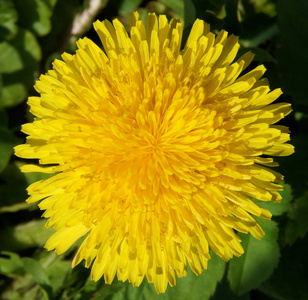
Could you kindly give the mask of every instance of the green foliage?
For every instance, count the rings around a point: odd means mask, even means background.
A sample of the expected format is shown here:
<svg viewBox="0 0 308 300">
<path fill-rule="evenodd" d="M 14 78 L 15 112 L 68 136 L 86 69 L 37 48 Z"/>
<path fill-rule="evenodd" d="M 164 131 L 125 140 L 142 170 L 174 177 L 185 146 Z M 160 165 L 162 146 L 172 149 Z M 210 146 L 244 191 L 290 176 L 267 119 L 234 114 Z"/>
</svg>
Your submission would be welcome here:
<svg viewBox="0 0 308 300">
<path fill-rule="evenodd" d="M 164 4 L 179 17 L 183 20 L 184 18 L 184 0 L 160 0 L 160 2 L 162 2 Z"/>
<path fill-rule="evenodd" d="M 277 2 L 278 24 L 281 34 L 281 44 L 277 51 L 277 57 L 282 78 L 281 80 L 282 86 L 286 92 L 290 94 L 297 103 L 307 105 L 307 95 L 308 91 L 307 82 L 307 77 L 308 59 L 307 55 L 308 51 L 308 44 L 307 40 L 308 24 L 307 14 L 308 10 L 308 2 L 304 0 L 293 1 L 281 0 Z"/>
<path fill-rule="evenodd" d="M 3 124 L 0 123 L 0 149 L 1 153 L 0 160 L 0 172 L 4 170 L 8 163 L 11 156 L 13 152 L 13 147 L 19 144 L 22 140 L 16 137 L 13 132 L 9 130 L 7 126 L 7 122 L 5 120 L 7 117 L 6 113 L 4 110 L 0 110 L 0 117 L 2 121 L 3 119 Z"/>
<path fill-rule="evenodd" d="M 257 13 L 262 12 L 272 17 L 276 16 L 276 3 L 272 1 L 266 0 L 250 0 L 250 1 L 254 6 L 255 10 Z"/>
<path fill-rule="evenodd" d="M 129 283 L 116 282 L 109 286 L 102 288 L 95 296 L 92 300 L 103 300 L 107 299 L 114 300 L 132 300 L 136 299 L 149 300 L 175 300 L 179 299 L 184 300 L 194 299 L 199 300 L 204 300 L 209 299 L 214 292 L 218 281 L 222 279 L 225 269 L 225 262 L 213 253 L 211 253 L 211 259 L 208 264 L 208 269 L 198 276 L 197 276 L 189 269 L 186 277 L 177 279 L 176 285 L 173 287 L 168 287 L 166 292 L 163 294 L 157 294 L 152 284 L 149 284 L 145 278 L 143 282 L 139 288 L 135 288 Z"/>
<path fill-rule="evenodd" d="M 16 24 L 18 17 L 17 11 L 16 11 L 12 2 L 13 1 L 7 0 L 2 0 L 0 3 L 0 42 L 4 39 L 10 39 L 14 37 L 14 36 L 17 32 L 18 28 Z"/>
<path fill-rule="evenodd" d="M 17 274 L 22 274 L 23 266 L 23 265 L 20 259 L 19 255 L 13 252 L 3 251 L 1 254 L 5 257 L 0 257 L 0 273 L 10 277 L 16 277 Z"/>
<path fill-rule="evenodd" d="M 307 234 L 308 230 L 308 191 L 307 191 L 300 197 L 295 199 L 293 203 L 292 207 L 289 212 L 289 221 L 288 221 L 285 233 L 285 242 L 288 244 L 293 244 L 298 238 L 302 238 Z"/>
<path fill-rule="evenodd" d="M 58 0 L 26 0 L 28 1 L 20 0 L 15 0 L 15 3 L 17 10 L 23 12 L 23 13 L 19 15 L 18 24 L 22 27 L 29 30 L 38 36 L 43 36 L 47 34 L 51 29 L 51 24 L 50 19 L 52 14 L 53 8 Z"/>
<path fill-rule="evenodd" d="M 185 300 L 194 299 L 198 300 L 205 299 L 209 299 L 214 292 L 218 281 L 222 279 L 225 269 L 225 262 L 219 257 L 212 252 L 211 253 L 211 259 L 208 263 L 208 269 L 201 274 L 202 275 L 197 276 L 189 269 L 187 276 L 183 278 L 177 279 L 177 283 L 175 287 L 168 289 L 166 293 L 166 299 L 171 300 L 181 299 Z"/>
<path fill-rule="evenodd" d="M 0 71 L 2 74 L 2 90 L 0 96 L 0 107 L 14 106 L 23 101 L 27 94 L 30 86 L 34 84 L 34 79 L 38 74 L 39 62 L 41 58 L 41 52 L 40 47 L 35 37 L 31 32 L 21 28 L 19 28 L 17 33 L 12 40 L 1 42 L 0 47 Z"/>
<path fill-rule="evenodd" d="M 50 281 L 46 271 L 37 260 L 27 257 L 25 257 L 21 259 L 25 269 L 25 271 L 32 275 L 33 278 L 35 282 L 39 285 L 43 292 L 44 298 L 47 299 L 51 299 L 53 298 L 52 293 L 52 289 Z"/>
<path fill-rule="evenodd" d="M 308 258 L 307 254 L 308 236 L 304 236 L 306 238 L 297 240 L 291 247 L 288 246 L 282 249 L 280 261 L 277 269 L 275 269 L 271 277 L 266 281 L 260 285 L 259 290 L 268 295 L 273 299 L 286 300 L 308 299 L 307 288 L 308 276 L 307 272 Z"/>
<path fill-rule="evenodd" d="M 254 200 L 258 205 L 270 211 L 273 216 L 279 216 L 289 211 L 291 206 L 291 202 L 293 198 L 292 191 L 290 185 L 286 184 L 285 183 L 283 187 L 284 189 L 280 193 L 280 194 L 282 198 L 280 203 L 265 202 L 265 201 Z"/>
<path fill-rule="evenodd" d="M 308 173 L 305 167 L 308 163 L 308 159 L 307 152 L 308 144 L 307 123 L 303 120 L 299 120 L 290 128 L 293 129 L 291 135 L 292 143 L 295 147 L 295 153 L 287 159 L 276 159 L 280 164 L 280 172 L 285 175 L 285 181 L 289 183 L 293 191 L 294 197 L 299 197 L 303 195 L 307 189 L 308 177 Z"/>
<path fill-rule="evenodd" d="M 278 263 L 280 253 L 279 252 L 279 246 L 277 242 L 278 234 L 278 229 L 277 225 L 274 221 L 262 220 L 258 220 L 266 235 L 259 241 L 250 235 L 244 234 L 239 234 L 245 253 L 238 258 L 234 258 L 229 262 L 228 277 L 231 288 L 236 294 L 241 295 L 253 289 L 257 288 L 260 284 L 262 282 L 269 278 Z"/>
<path fill-rule="evenodd" d="M 161 0 L 154 1 L 144 0 L 101 1 L 102 7 L 91 20 L 119 17 L 124 24 L 128 24 L 128 14 L 137 9 L 143 20 L 150 10 L 181 19 L 184 23 L 183 46 L 196 17 L 209 22 L 214 33 L 222 29 L 240 36 L 240 56 L 249 50 L 255 53 L 255 64 L 264 63 L 268 70 L 266 74 L 272 87 L 282 87 L 284 94 L 279 101 L 292 103 L 294 111 L 283 123 L 291 128 L 292 143 L 297 151 L 291 157 L 278 159 L 280 166 L 277 170 L 286 176 L 281 204 L 253 200 L 259 205 L 269 210 L 273 216 L 273 221 L 258 220 L 266 234 L 260 242 L 250 235 L 240 234 L 245 253 L 227 263 L 212 253 L 207 270 L 197 277 L 189 268 L 186 278 L 177 278 L 176 287 L 168 287 L 165 294 L 157 294 L 153 286 L 145 279 L 139 288 L 116 280 L 110 285 L 105 285 L 103 278 L 94 283 L 90 278 L 90 271 L 81 264 L 72 270 L 70 266 L 75 249 L 70 250 L 64 255 L 59 256 L 42 248 L 54 229 L 44 229 L 45 220 L 40 217 L 42 213 L 35 204 L 31 205 L 25 203 L 27 186 L 37 180 L 48 178 L 46 174 L 34 173 L 22 174 L 18 167 L 23 163 L 13 155 L 13 147 L 22 142 L 24 136 L 19 132 L 20 126 L 30 120 L 25 103 L 27 97 L 36 95 L 32 86 L 41 73 L 45 73 L 51 66 L 51 62 L 65 51 L 73 53 L 76 49 L 75 41 L 80 35 L 73 35 L 71 30 L 74 20 L 88 8 L 89 0 L 0 0 L 0 221 L 1 249 L 0 262 L 0 298 L 13 300 L 56 299 L 88 300 L 108 299 L 112 300 L 141 299 L 152 299 L 179 300 L 186 299 L 241 300 L 258 299 L 263 300 L 276 299 L 287 300 L 308 299 L 307 289 L 308 209 L 308 173 L 306 169 L 308 162 L 307 150 L 308 146 L 308 100 L 307 96 L 308 42 L 308 2 L 304 0 L 291 1 L 287 0 Z M 85 34 L 99 43 L 89 21 L 84 28 Z"/>
<path fill-rule="evenodd" d="M 142 2 L 142 0 L 123 0 L 120 5 L 119 10 L 120 11 L 118 11 L 120 15 L 125 15 L 132 12 L 138 8 L 138 7 Z"/>
<path fill-rule="evenodd" d="M 13 227 L 13 228 L 8 226 L 1 229 L 0 234 L 2 238 L 6 240 L 5 244 L 0 244 L 0 250 L 18 251 L 31 248 L 38 247 L 42 247 L 50 236 L 54 233 L 54 229 L 50 228 L 50 229 L 43 228 L 47 220 L 34 220 L 29 222 L 19 224 Z"/>
<path fill-rule="evenodd" d="M 27 198 L 27 194 L 26 190 L 27 186 L 24 175 L 23 175 L 15 164 L 12 163 L 7 165 L 7 167 L 0 174 L 0 180 L 3 182 L 0 186 L 1 204 L 2 207 L 7 206 L 11 206 L 17 203 L 23 202 Z"/>
<path fill-rule="evenodd" d="M 23 209 L 28 209 L 29 205 L 24 202 L 27 197 L 27 193 L 26 190 L 27 186 L 35 181 L 48 178 L 51 175 L 47 174 L 35 173 L 28 173 L 22 174 L 17 166 L 20 164 L 9 163 L 6 167 L 0 174 L 0 180 L 3 182 L 0 186 L 1 204 L 0 209 L 0 213 L 7 212 L 16 212 Z M 1 154 L 1 158 L 6 156 L 5 147 L 1 148 L 1 153 L 3 153 L 3 157 Z M 12 148 L 10 153 L 13 152 Z"/>
</svg>

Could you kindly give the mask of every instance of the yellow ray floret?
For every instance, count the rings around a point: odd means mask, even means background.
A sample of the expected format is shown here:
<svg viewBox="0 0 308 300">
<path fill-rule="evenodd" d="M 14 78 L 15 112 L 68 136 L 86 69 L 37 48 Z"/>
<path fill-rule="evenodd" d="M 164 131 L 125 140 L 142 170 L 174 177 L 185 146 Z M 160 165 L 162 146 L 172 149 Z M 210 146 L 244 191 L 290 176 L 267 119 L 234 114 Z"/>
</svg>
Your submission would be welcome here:
<svg viewBox="0 0 308 300">
<path fill-rule="evenodd" d="M 56 60 L 51 71 L 41 76 L 35 87 L 41 96 L 29 98 L 28 103 L 35 118 L 34 122 L 23 125 L 22 129 L 28 136 L 26 144 L 17 146 L 14 153 L 20 157 L 38 160 L 40 166 L 31 164 L 22 167 L 22 171 L 56 173 L 53 177 L 30 185 L 28 203 L 41 201 L 39 205 L 48 221 L 46 226 L 55 228 L 57 232 L 47 241 L 45 247 L 60 254 L 69 249 L 78 238 L 86 236 L 73 261 L 73 267 L 84 259 L 88 268 L 92 265 L 92 279 L 97 280 L 103 275 L 106 283 L 111 283 L 117 273 L 118 280 L 128 280 L 137 287 L 145 277 L 154 284 L 157 292 L 165 292 L 168 283 L 172 286 L 176 284 L 176 277 L 186 276 L 188 264 L 197 275 L 206 270 L 210 247 L 225 260 L 244 253 L 236 232 L 250 233 L 259 240 L 265 234 L 253 216 L 271 219 L 271 213 L 254 203 L 253 198 L 265 201 L 279 202 L 282 176 L 268 168 L 277 164 L 269 156 L 285 156 L 293 153 L 293 147 L 286 143 L 289 139 L 288 128 L 274 124 L 292 111 L 288 103 L 271 104 L 282 94 L 280 89 L 270 91 L 266 80 L 261 79 L 266 67 L 260 66 L 241 75 L 253 59 L 253 53 L 247 53 L 235 61 L 239 47 L 238 38 L 222 30 L 217 36 L 210 32 L 209 25 L 198 19 L 194 24 L 184 48 L 180 49 L 182 38 L 182 24 L 177 20 L 168 21 L 166 17 L 149 14 L 145 26 L 136 12 L 131 17 L 129 35 L 119 20 L 95 22 L 94 27 L 103 45 L 103 50 L 86 37 L 77 41 L 78 49 L 75 55 L 63 54 L 63 61 Z"/>
</svg>

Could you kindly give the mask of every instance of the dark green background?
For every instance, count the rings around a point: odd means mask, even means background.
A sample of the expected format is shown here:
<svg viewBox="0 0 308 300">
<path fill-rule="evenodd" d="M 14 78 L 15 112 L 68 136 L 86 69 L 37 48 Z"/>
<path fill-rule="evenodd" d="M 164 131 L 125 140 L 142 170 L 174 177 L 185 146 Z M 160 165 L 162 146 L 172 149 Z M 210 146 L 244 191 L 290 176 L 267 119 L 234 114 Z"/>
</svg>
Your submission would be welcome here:
<svg viewBox="0 0 308 300">
<path fill-rule="evenodd" d="M 78 33 L 72 35 L 72 26 L 80 14 L 88 9 L 90 1 L 76 0 L 0 0 L 0 227 L 1 240 L 0 247 L 0 299 L 24 299 L 122 299 L 208 299 L 223 300 L 227 299 L 252 300 L 260 299 L 303 300 L 308 298 L 307 254 L 308 250 L 308 174 L 307 170 L 308 126 L 308 0 L 165 0 L 153 1 L 131 0 L 102 0 L 101 5 Z M 44 229 L 44 221 L 36 205 L 26 205 L 26 188 L 29 184 L 46 176 L 38 173 L 21 174 L 18 167 L 23 162 L 13 156 L 13 147 L 24 141 L 25 136 L 20 133 L 20 125 L 33 119 L 25 102 L 28 96 L 36 94 L 32 86 L 39 75 L 51 68 L 52 61 L 64 52 L 74 53 L 76 40 L 85 35 L 99 43 L 98 37 L 92 28 L 91 21 L 118 18 L 127 26 L 129 12 L 139 11 L 144 20 L 148 12 L 164 13 L 170 18 L 174 17 L 181 18 L 184 24 L 184 42 L 195 19 L 200 18 L 211 24 L 212 31 L 217 32 L 222 29 L 240 36 L 241 49 L 239 55 L 249 50 L 256 54 L 252 67 L 262 63 L 268 68 L 266 75 L 272 88 L 281 87 L 284 93 L 278 101 L 291 102 L 294 112 L 279 123 L 289 126 L 291 131 L 291 141 L 297 151 L 291 156 L 278 159 L 280 166 L 277 170 L 286 176 L 282 204 L 266 204 L 273 215 L 273 221 L 259 220 L 267 235 L 260 242 L 248 235 L 241 235 L 245 251 L 244 255 L 227 263 L 213 254 L 207 270 L 197 277 L 190 270 L 186 278 L 178 279 L 176 287 L 167 289 L 165 294 L 157 295 L 153 286 L 144 281 L 139 288 L 133 288 L 131 284 L 116 281 L 111 285 L 104 285 L 103 279 L 96 283 L 89 279 L 89 271 L 81 265 L 72 270 L 70 264 L 77 246 L 60 257 L 42 248 L 53 229 Z"/>
</svg>

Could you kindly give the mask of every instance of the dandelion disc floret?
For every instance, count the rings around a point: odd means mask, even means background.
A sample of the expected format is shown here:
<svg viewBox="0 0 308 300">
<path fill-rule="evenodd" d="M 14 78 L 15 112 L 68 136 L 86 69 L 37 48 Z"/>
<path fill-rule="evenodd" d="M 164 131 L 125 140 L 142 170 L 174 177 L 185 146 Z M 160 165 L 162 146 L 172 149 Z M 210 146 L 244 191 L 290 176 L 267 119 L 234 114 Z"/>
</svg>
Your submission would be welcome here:
<svg viewBox="0 0 308 300">
<path fill-rule="evenodd" d="M 267 81 L 261 78 L 266 69 L 261 65 L 241 76 L 254 57 L 249 52 L 235 61 L 239 47 L 238 38 L 222 30 L 217 36 L 210 32 L 209 25 L 198 19 L 194 23 L 184 49 L 180 50 L 183 29 L 180 21 L 172 19 L 169 23 L 165 15 L 148 14 L 145 27 L 136 12 L 131 15 L 129 35 L 119 20 L 95 22 L 94 27 L 103 45 L 103 50 L 86 37 L 77 41 L 78 49 L 75 55 L 62 54 L 63 61 L 56 60 L 51 70 L 36 82 L 35 87 L 40 96 L 29 98 L 28 102 L 35 117 L 33 123 L 23 125 L 22 129 L 28 136 L 26 144 L 15 147 L 16 155 L 23 158 L 38 159 L 40 165 L 24 165 L 21 171 L 56 173 L 48 179 L 39 181 L 29 186 L 29 203 L 41 201 L 39 205 L 48 219 L 46 226 L 55 228 L 56 232 L 47 242 L 45 247 L 61 255 L 78 239 L 86 235 L 73 261 L 73 267 L 85 259 L 86 268 L 92 265 L 91 278 L 97 281 L 103 274 L 106 283 L 111 283 L 116 275 L 119 280 L 129 280 L 135 286 L 139 286 L 144 277 L 155 285 L 157 292 L 165 292 L 168 282 L 172 287 L 176 282 L 175 274 L 179 277 L 185 276 L 188 264 L 197 275 L 206 269 L 210 248 L 225 260 L 243 253 L 237 232 L 250 233 L 259 240 L 265 234 L 253 216 L 270 219 L 272 215 L 254 202 L 253 198 L 264 201 L 279 202 L 282 176 L 269 168 L 277 165 L 270 156 L 285 156 L 293 153 L 293 147 L 286 143 L 289 139 L 288 128 L 273 124 L 292 111 L 288 103 L 271 104 L 281 95 L 280 89 L 270 91 Z"/>
</svg>

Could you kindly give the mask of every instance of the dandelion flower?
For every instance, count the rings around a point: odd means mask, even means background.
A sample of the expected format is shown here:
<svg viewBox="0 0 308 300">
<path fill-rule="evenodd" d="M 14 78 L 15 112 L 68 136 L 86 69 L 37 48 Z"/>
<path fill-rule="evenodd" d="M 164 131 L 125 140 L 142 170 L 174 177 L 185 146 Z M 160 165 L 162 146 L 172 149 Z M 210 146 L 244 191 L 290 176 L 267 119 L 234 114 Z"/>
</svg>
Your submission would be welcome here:
<svg viewBox="0 0 308 300">
<path fill-rule="evenodd" d="M 86 267 L 92 266 L 91 276 L 94 281 L 104 276 L 105 283 L 111 283 L 116 275 L 119 280 L 127 280 L 135 286 L 140 285 L 145 275 L 149 282 L 154 283 L 157 292 L 164 292 L 169 284 L 175 286 L 177 277 L 186 276 L 188 264 L 196 275 L 207 269 L 210 248 L 225 261 L 244 252 L 236 232 L 250 233 L 259 240 L 265 234 L 253 216 L 270 219 L 272 214 L 255 204 L 253 198 L 264 201 L 279 202 L 282 176 L 269 168 L 277 165 L 270 156 L 285 156 L 293 153 L 293 147 L 286 143 L 289 139 L 288 128 L 278 125 L 272 125 L 291 112 L 290 104 L 284 103 L 271 104 L 282 94 L 280 89 L 271 91 L 266 80 L 261 78 L 266 68 L 261 65 L 243 75 L 241 74 L 253 59 L 253 53 L 247 53 L 235 61 L 239 46 L 237 37 L 222 30 L 217 36 L 210 32 L 210 26 L 201 20 L 195 21 L 185 46 L 181 51 L 182 27 L 180 21 L 172 19 L 169 23 L 165 15 L 148 14 L 145 26 L 135 12 L 130 18 L 130 34 L 118 20 L 95 22 L 94 27 L 100 38 L 104 50 L 87 38 L 77 41 L 78 49 L 74 55 L 63 53 L 62 60 L 55 60 L 52 69 L 34 84 L 40 96 L 29 98 L 28 103 L 35 118 L 33 122 L 23 125 L 22 131 L 28 135 L 27 142 L 14 148 L 18 157 L 39 160 L 39 165 L 28 164 L 22 167 L 22 172 L 36 172 L 55 173 L 51 178 L 33 183 L 28 187 L 29 203 L 41 201 L 39 205 L 47 219 L 46 227 L 54 227 L 56 231 L 46 244 L 46 248 L 61 255 L 81 237 L 85 237 L 72 263 L 72 267 L 84 260 Z"/>
</svg>

